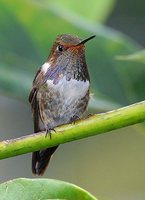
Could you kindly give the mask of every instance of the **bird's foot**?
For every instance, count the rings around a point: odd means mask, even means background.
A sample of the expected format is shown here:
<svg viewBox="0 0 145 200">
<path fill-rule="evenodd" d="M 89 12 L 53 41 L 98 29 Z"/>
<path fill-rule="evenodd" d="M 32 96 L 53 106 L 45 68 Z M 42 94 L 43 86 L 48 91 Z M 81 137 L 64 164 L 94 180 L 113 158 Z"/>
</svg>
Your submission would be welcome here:
<svg viewBox="0 0 145 200">
<path fill-rule="evenodd" d="M 93 113 L 89 113 L 86 117 L 87 118 L 92 117 L 94 114 Z"/>
<path fill-rule="evenodd" d="M 46 130 L 45 139 L 48 135 L 49 134 L 51 140 L 52 136 L 52 131 L 56 132 L 57 131 L 53 128 L 50 129 L 50 127 L 49 129 L 47 125 Z"/>
<path fill-rule="evenodd" d="M 71 117 L 70 123 L 75 124 L 76 120 L 80 120 L 80 117 L 76 115 L 72 116 L 74 117 Z"/>
</svg>

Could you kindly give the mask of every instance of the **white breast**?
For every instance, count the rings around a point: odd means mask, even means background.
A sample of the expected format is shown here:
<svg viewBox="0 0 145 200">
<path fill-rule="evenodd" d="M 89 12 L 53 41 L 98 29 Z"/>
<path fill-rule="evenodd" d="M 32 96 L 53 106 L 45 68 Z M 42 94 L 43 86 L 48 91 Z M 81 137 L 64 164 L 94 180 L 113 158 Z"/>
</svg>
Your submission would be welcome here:
<svg viewBox="0 0 145 200">
<path fill-rule="evenodd" d="M 78 98 L 79 99 L 83 98 L 86 94 L 89 88 L 89 81 L 83 82 L 85 81 L 77 81 L 76 79 L 72 79 L 69 81 L 67 81 L 65 76 L 55 85 L 54 85 L 52 80 L 47 80 L 47 83 L 49 88 L 51 87 L 54 91 L 59 92 L 59 93 L 65 101 L 65 103 L 69 105 L 71 102 L 75 102 Z"/>
<path fill-rule="evenodd" d="M 72 79 L 69 81 L 67 81 L 65 76 L 56 84 L 53 83 L 53 80 L 47 80 L 48 87 L 52 89 L 55 92 L 59 92 L 59 93 L 64 100 L 67 105 L 72 104 L 70 103 L 74 101 L 74 102 L 78 99 L 79 99 L 83 98 L 86 94 L 89 88 L 90 83 L 88 82 L 90 81 L 77 81 L 76 79 Z M 41 68 L 42 69 L 44 73 L 46 73 L 50 66 L 50 63 L 47 62 L 43 64 Z"/>
</svg>

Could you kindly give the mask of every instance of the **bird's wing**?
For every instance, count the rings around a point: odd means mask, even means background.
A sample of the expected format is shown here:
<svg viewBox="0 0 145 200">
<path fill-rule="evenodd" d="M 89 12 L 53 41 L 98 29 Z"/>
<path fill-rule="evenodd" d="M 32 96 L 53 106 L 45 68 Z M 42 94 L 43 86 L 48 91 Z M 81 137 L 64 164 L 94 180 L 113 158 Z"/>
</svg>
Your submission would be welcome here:
<svg viewBox="0 0 145 200">
<path fill-rule="evenodd" d="M 45 77 L 40 67 L 40 69 L 37 73 L 34 79 L 33 83 L 33 87 L 30 93 L 29 98 L 29 102 L 31 103 L 33 119 L 34 123 L 34 132 L 36 133 L 40 131 L 42 131 L 42 124 L 40 127 L 41 119 L 41 118 L 39 110 L 39 103 L 37 99 L 37 93 L 40 87 L 46 82 L 46 78 L 50 78 L 48 77 L 49 76 Z M 51 157 L 51 156 L 57 148 L 59 146 L 55 146 L 55 147 L 48 148 L 44 150 L 38 151 L 32 153 L 32 172 L 35 174 L 39 175 L 43 175 L 44 172 L 48 164 Z"/>
<path fill-rule="evenodd" d="M 40 118 L 39 107 L 39 102 L 37 100 L 37 93 L 40 87 L 45 83 L 44 76 L 43 72 L 42 72 L 41 68 L 40 68 L 37 73 L 33 81 L 33 86 L 31 91 L 29 95 L 29 101 L 31 105 L 33 118 L 34 124 L 34 132 L 38 132 L 43 130 L 40 130 L 40 120 L 41 116 Z"/>
</svg>

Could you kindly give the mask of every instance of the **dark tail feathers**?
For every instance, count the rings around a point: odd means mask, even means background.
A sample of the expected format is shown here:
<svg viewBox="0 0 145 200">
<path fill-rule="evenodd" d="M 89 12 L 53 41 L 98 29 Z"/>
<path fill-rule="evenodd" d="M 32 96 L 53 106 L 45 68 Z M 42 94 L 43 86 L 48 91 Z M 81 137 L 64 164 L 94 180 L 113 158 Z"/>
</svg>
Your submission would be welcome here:
<svg viewBox="0 0 145 200">
<path fill-rule="evenodd" d="M 33 152 L 32 157 L 32 172 L 36 175 L 43 175 L 49 163 L 51 157 L 53 153 L 54 153 L 58 146 L 56 146 L 54 147 L 48 148 L 44 150 Z"/>
</svg>

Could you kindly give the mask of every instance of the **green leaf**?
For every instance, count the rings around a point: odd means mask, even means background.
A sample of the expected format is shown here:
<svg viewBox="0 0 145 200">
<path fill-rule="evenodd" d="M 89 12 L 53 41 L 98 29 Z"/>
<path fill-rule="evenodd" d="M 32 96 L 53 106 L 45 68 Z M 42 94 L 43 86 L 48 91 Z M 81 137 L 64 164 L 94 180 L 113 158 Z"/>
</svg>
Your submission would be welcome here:
<svg viewBox="0 0 145 200">
<path fill-rule="evenodd" d="M 90 20 L 96 22 L 101 22 L 105 21 L 108 15 L 109 15 L 113 8 L 115 4 L 116 0 L 90 0 L 89 2 L 86 0 L 80 0 L 78 4 L 78 1 L 76 0 L 72 1 L 64 0 L 58 0 L 54 3 L 52 0 L 51 2 L 51 6 L 58 7 L 64 10 L 65 13 L 67 11 L 69 14 L 78 16 L 86 18 L 88 20 Z M 91 13 L 88 9 L 88 5 L 92 6 L 91 7 Z M 45 0 L 45 5 L 48 1 Z M 50 2 L 49 3 L 50 5 Z"/>
<path fill-rule="evenodd" d="M 28 98 L 28 91 L 30 87 L 31 83 L 31 77 L 27 72 L 22 70 L 23 69 L 19 70 L 15 67 L 11 68 L 4 63 L 0 63 L 0 87 L 1 93 L 7 94 L 7 95 L 11 94 L 16 97 L 14 98 L 19 98 L 27 100 Z"/>
<path fill-rule="evenodd" d="M 3 200 L 31 200 L 47 200 L 54 199 L 73 200 L 82 200 L 80 199 L 87 200 L 97 200 L 97 199 L 87 192 L 79 187 L 69 183 L 61 181 L 49 179 L 31 179 L 21 178 L 19 179 L 15 179 L 4 183 L 0 185 L 0 199 Z"/>
<path fill-rule="evenodd" d="M 136 62 L 145 63 L 145 50 L 141 50 L 141 51 L 136 52 L 132 54 L 126 55 L 120 55 L 116 56 L 117 61 L 118 60 L 125 61 L 131 61 Z"/>
<path fill-rule="evenodd" d="M 71 3 L 65 3 L 59 6 L 59 1 L 54 2 L 43 1 L 43 3 L 36 1 L 20 1 L 16 0 L 13 2 L 9 0 L 1 0 L 0 3 L 1 10 L 0 17 L 0 38 L 1 42 L 0 53 L 0 68 L 1 72 L 0 81 L 0 91 L 27 100 L 28 95 L 30 90 L 32 81 L 38 68 L 46 59 L 51 46 L 57 35 L 61 33 L 69 33 L 79 35 L 82 39 L 92 34 L 96 34 L 97 36 L 94 40 L 89 42 L 86 45 L 86 54 L 88 66 L 91 78 L 91 86 L 95 101 L 99 104 L 94 107 L 98 110 L 102 110 L 114 108 L 118 105 L 126 105 L 142 99 L 144 95 L 145 86 L 143 82 L 145 78 L 145 69 L 143 64 L 124 62 L 115 59 L 116 55 L 127 54 L 131 54 L 139 50 L 140 46 L 126 36 L 107 27 L 99 24 L 99 25 L 84 18 L 74 14 L 75 11 L 70 14 Z M 84 6 L 91 8 L 88 11 L 90 16 L 94 6 L 87 1 Z M 105 104 L 98 103 L 103 101 Z M 77 9 L 78 9 L 82 6 L 79 5 Z"/>
</svg>

